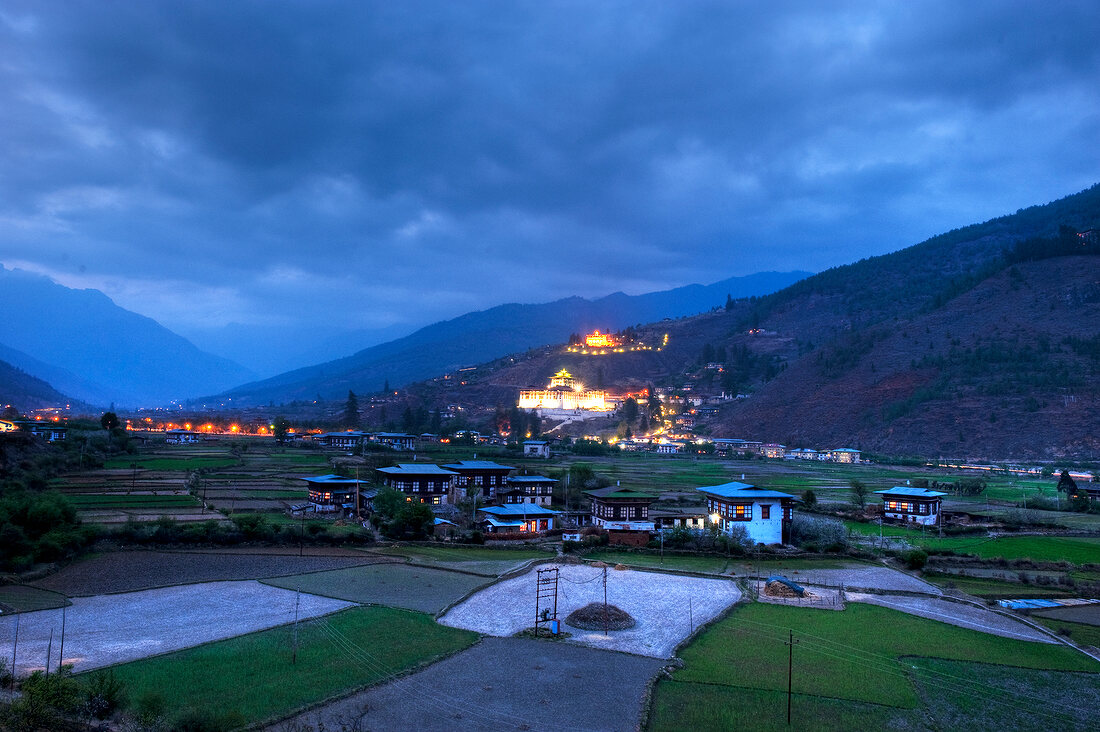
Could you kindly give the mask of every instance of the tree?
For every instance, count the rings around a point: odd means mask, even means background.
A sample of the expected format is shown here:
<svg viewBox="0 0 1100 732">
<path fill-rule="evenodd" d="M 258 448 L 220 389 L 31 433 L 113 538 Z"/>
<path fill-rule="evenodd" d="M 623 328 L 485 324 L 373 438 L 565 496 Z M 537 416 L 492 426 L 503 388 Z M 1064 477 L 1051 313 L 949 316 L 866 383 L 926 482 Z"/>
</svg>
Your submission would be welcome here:
<svg viewBox="0 0 1100 732">
<path fill-rule="evenodd" d="M 279 415 L 273 420 L 272 425 L 273 434 L 277 443 L 281 444 L 285 443 L 291 426 L 289 420 L 284 416 Z"/>
<path fill-rule="evenodd" d="M 860 508 L 864 508 L 868 490 L 867 486 L 861 481 L 857 479 L 851 479 L 849 483 L 853 496 L 853 500 Z"/>
<path fill-rule="evenodd" d="M 638 429 L 640 434 L 647 434 L 649 430 L 649 424 L 647 416 L 643 413 L 640 418 L 639 427 Z"/>
<path fill-rule="evenodd" d="M 402 415 L 402 429 L 407 434 L 416 432 L 416 423 L 415 416 L 411 408 L 407 406 Z"/>
<path fill-rule="evenodd" d="M 734 306 L 734 301 L 731 295 L 727 294 L 726 302 L 725 305 L 725 309 L 727 312 L 732 310 Z"/>
<path fill-rule="evenodd" d="M 343 419 L 343 424 L 346 428 L 355 429 L 360 426 L 359 406 L 357 397 L 353 391 L 349 390 L 347 400 L 345 404 Z"/>
<path fill-rule="evenodd" d="M 112 411 L 108 411 L 101 416 L 100 423 L 102 428 L 107 431 L 110 432 L 118 428 L 121 424 L 118 416 Z"/>
<path fill-rule="evenodd" d="M 661 419 L 662 413 L 662 404 L 660 398 L 650 390 L 650 396 L 647 403 L 648 414 L 651 421 L 657 421 Z"/>
<path fill-rule="evenodd" d="M 629 424 L 633 424 L 636 419 L 638 418 L 639 408 L 637 401 L 632 397 L 628 397 L 623 403 L 622 414 L 624 420 Z"/>
<path fill-rule="evenodd" d="M 1063 469 L 1057 484 L 1057 491 L 1065 493 L 1069 496 L 1073 496 L 1077 493 L 1078 489 L 1077 485 L 1067 470 Z"/>
</svg>

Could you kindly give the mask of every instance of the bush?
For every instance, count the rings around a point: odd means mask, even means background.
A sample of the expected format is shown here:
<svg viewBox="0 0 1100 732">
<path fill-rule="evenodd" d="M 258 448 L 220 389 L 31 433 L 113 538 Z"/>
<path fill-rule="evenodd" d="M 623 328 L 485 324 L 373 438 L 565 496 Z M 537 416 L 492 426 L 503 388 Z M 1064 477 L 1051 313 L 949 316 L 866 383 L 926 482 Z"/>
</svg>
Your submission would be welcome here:
<svg viewBox="0 0 1100 732">
<path fill-rule="evenodd" d="M 917 548 L 906 553 L 904 557 L 906 564 L 909 569 L 918 570 L 922 569 L 927 564 L 928 558 L 928 554 L 924 551 Z"/>
<path fill-rule="evenodd" d="M 832 518 L 795 514 L 792 520 L 791 529 L 791 543 L 800 546 L 809 551 L 817 551 L 818 547 L 829 547 L 838 546 L 846 549 L 849 543 L 847 529 L 841 521 Z"/>
<path fill-rule="evenodd" d="M 127 701 L 127 697 L 123 683 L 115 677 L 112 669 L 105 672 L 96 672 L 89 676 L 85 690 L 85 709 L 89 716 L 102 720 L 107 718 L 117 709 L 125 708 Z"/>
<path fill-rule="evenodd" d="M 817 505 L 817 498 L 815 492 L 808 488 L 802 495 L 804 507 L 811 508 Z"/>
</svg>

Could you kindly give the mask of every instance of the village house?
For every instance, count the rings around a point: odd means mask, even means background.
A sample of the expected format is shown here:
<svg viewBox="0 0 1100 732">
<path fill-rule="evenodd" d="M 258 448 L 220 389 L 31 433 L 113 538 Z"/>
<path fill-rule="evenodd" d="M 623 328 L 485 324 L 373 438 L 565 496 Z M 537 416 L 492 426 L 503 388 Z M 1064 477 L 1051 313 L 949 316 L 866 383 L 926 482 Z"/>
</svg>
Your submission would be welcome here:
<svg viewBox="0 0 1100 732">
<path fill-rule="evenodd" d="M 623 531 L 652 531 L 655 525 L 649 516 L 649 506 L 657 498 L 655 494 L 632 488 L 623 488 L 617 485 L 603 488 L 584 491 L 592 500 L 591 514 L 593 525 L 610 530 Z"/>
<path fill-rule="evenodd" d="M 370 441 L 398 451 L 411 451 L 415 449 L 417 439 L 416 435 L 401 433 L 387 433 L 383 432 L 370 435 Z"/>
<path fill-rule="evenodd" d="M 353 478 L 349 478 L 332 474 L 323 475 L 303 478 L 308 485 L 308 501 L 314 512 L 319 513 L 328 513 L 342 515 L 355 512 L 355 505 L 360 482 Z"/>
<path fill-rule="evenodd" d="M 549 458 L 551 453 L 548 442 L 537 440 L 527 440 L 522 444 L 524 457 L 530 457 Z"/>
<path fill-rule="evenodd" d="M 828 451 L 831 460 L 840 463 L 861 463 L 861 451 L 850 448 L 837 448 Z"/>
<path fill-rule="evenodd" d="M 874 492 L 883 497 L 883 503 L 884 518 L 925 525 L 937 525 L 940 520 L 942 498 L 947 493 L 908 486 L 895 486 L 889 489 Z"/>
<path fill-rule="evenodd" d="M 324 447 L 346 450 L 352 450 L 361 446 L 367 435 L 360 431 L 333 432 L 318 434 L 313 436 L 312 441 Z"/>
<path fill-rule="evenodd" d="M 171 429 L 165 431 L 165 442 L 168 444 L 191 444 L 199 442 L 201 438 L 201 433 L 183 429 Z"/>
<path fill-rule="evenodd" d="M 797 499 L 789 494 L 758 488 L 752 485 L 738 482 L 732 482 L 721 485 L 697 488 L 705 497 L 711 523 L 729 535 L 735 526 L 744 526 L 751 541 L 760 544 L 788 543 L 790 539 L 790 528 L 793 515 L 793 505 Z"/>
<path fill-rule="evenodd" d="M 477 489 L 476 495 L 493 498 L 505 487 L 508 474 L 516 468 L 504 466 L 491 461 L 481 461 L 473 460 L 444 465 L 443 468 L 457 473 L 455 484 L 461 496 L 475 495 L 470 492 L 471 487 Z"/>
<path fill-rule="evenodd" d="M 50 422 L 28 421 L 20 423 L 20 429 L 24 430 L 36 437 L 42 438 L 49 442 L 62 441 L 67 437 L 67 427 L 58 426 Z"/>
<path fill-rule="evenodd" d="M 660 531 L 678 528 L 685 528 L 695 530 L 701 530 L 706 528 L 707 513 L 704 509 L 676 508 L 667 509 L 650 507 L 648 516 L 654 521 L 655 529 Z"/>
<path fill-rule="evenodd" d="M 447 505 L 454 502 L 455 472 L 441 468 L 435 464 L 399 464 L 393 467 L 378 468 L 379 479 L 384 485 L 400 491 L 406 495 L 406 500 L 415 500 L 432 505 Z"/>
<path fill-rule="evenodd" d="M 553 489 L 557 481 L 551 478 L 536 475 L 532 476 L 525 475 L 508 477 L 505 489 L 496 495 L 502 504 L 530 502 L 542 506 L 551 506 L 553 495 Z"/>
<path fill-rule="evenodd" d="M 813 460 L 817 460 L 819 455 L 818 451 L 808 448 L 800 448 L 787 451 L 786 458 L 791 459 Z"/>
<path fill-rule="evenodd" d="M 777 443 L 767 443 L 762 445 L 761 449 L 761 453 L 765 458 L 780 459 L 785 458 L 785 446 Z"/>
<path fill-rule="evenodd" d="M 557 515 L 556 511 L 531 503 L 525 503 L 488 506 L 477 510 L 482 518 L 481 523 L 485 531 L 489 533 L 538 533 L 554 529 L 554 520 Z"/>
</svg>

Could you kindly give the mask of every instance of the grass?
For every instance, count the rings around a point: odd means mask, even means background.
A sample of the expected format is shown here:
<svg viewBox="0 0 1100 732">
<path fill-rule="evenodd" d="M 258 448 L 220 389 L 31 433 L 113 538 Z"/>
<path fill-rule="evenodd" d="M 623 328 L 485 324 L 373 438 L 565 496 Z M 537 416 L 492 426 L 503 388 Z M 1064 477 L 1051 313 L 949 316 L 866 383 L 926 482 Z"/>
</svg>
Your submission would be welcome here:
<svg viewBox="0 0 1100 732">
<path fill-rule="evenodd" d="M 188 495 L 115 494 L 69 494 L 67 497 L 76 509 L 163 507 L 191 507 L 198 506 L 199 502 L 195 497 Z"/>
<path fill-rule="evenodd" d="M 984 599 L 1062 597 L 1073 595 L 1071 590 L 1049 585 L 1026 584 L 990 578 L 980 578 L 941 574 L 932 574 L 925 572 L 922 578 L 943 588 L 950 586 L 965 593 Z"/>
<path fill-rule="evenodd" d="M 1039 623 L 1054 631 L 1066 636 L 1078 644 L 1100 648 L 1100 626 L 1098 626 L 1046 617 L 1038 614 L 1031 614 L 1030 619 Z"/>
<path fill-rule="evenodd" d="M 4 607 L 6 612 L 29 612 L 39 610 L 59 608 L 71 604 L 66 596 L 62 594 L 25 585 L 2 585 L 0 589 L 0 606 Z"/>
<path fill-rule="evenodd" d="M 1088 729 L 1095 727 L 1095 711 L 1100 702 L 1100 678 L 1095 674 L 1070 673 L 1047 670 L 1029 670 L 978 663 L 971 663 L 929 658 L 906 659 L 910 667 L 909 673 L 926 702 L 922 711 L 932 720 L 933 728 L 1000 731 L 1017 730 Z"/>
<path fill-rule="evenodd" d="M 178 458 L 150 457 L 127 457 L 107 460 L 104 465 L 104 469 L 129 469 L 133 463 L 143 470 L 170 471 L 187 471 L 201 468 L 214 469 L 236 466 L 240 463 L 236 458 L 228 457 L 200 457 Z"/>
<path fill-rule="evenodd" d="M 903 657 L 936 655 L 947 659 L 1010 665 L 1028 668 L 1100 672 L 1100 664 L 1066 647 L 1003 638 L 945 624 L 872 605 L 853 603 L 841 612 L 763 604 L 748 604 L 714 625 L 681 653 L 686 667 L 674 674 L 674 680 L 772 690 L 786 690 L 788 629 L 800 643 L 794 652 L 803 668 L 812 668 L 814 672 L 800 675 L 795 687 L 802 693 L 907 708 L 917 707 L 918 697 L 905 672 Z"/>
<path fill-rule="evenodd" d="M 439 569 L 423 568 L 394 563 L 386 563 L 281 577 L 263 580 L 264 584 L 357 602 L 391 606 L 424 612 L 436 613 L 487 582 L 490 578 Z"/>
<path fill-rule="evenodd" d="M 983 535 L 975 536 L 938 537 L 930 529 L 927 533 L 894 525 L 884 525 L 881 530 L 884 536 L 905 538 L 911 543 L 927 550 L 942 551 L 951 551 L 961 554 L 972 554 L 984 559 L 1029 559 L 1042 562 L 1053 562 L 1066 561 L 1073 564 L 1100 563 L 1100 538 L 1090 538 L 1047 536 L 1006 536 L 991 538 Z M 845 525 L 854 533 L 866 536 L 878 536 L 879 525 L 846 520 Z"/>
<path fill-rule="evenodd" d="M 399 546 L 375 549 L 376 553 L 394 557 L 404 557 L 419 564 L 431 565 L 478 572 L 486 572 L 490 575 L 497 575 L 532 559 L 552 559 L 554 555 L 548 551 L 540 549 L 522 548 L 511 549 L 474 546 Z"/>
<path fill-rule="evenodd" d="M 714 624 L 680 653 L 686 665 L 656 685 L 650 711 L 649 730 L 723 730 L 747 727 L 766 730 L 786 728 L 787 640 L 791 630 L 795 639 L 792 717 L 796 725 L 824 730 L 926 728 L 932 716 L 940 729 L 1039 729 L 1088 727 L 1100 685 L 1100 665 L 1067 647 L 1000 638 L 871 605 L 855 604 L 840 612 L 751 603 Z M 1088 696 L 1075 712 L 1065 700 L 1084 687 Z M 1053 712 L 1048 708 L 1053 697 L 1058 705 Z"/>
<path fill-rule="evenodd" d="M 693 556 L 666 554 L 662 562 L 661 557 L 657 554 L 626 552 L 621 552 L 610 550 L 596 550 L 583 555 L 585 559 L 601 561 L 610 564 L 622 564 L 632 566 L 660 568 L 714 574 L 719 574 L 725 571 L 729 561 L 725 556 Z"/>
<path fill-rule="evenodd" d="M 171 717 L 192 710 L 217 710 L 222 714 L 238 716 L 244 725 L 283 717 L 305 706 L 375 683 L 471 646 L 478 639 L 475 633 L 436 625 L 429 615 L 387 608 L 352 608 L 328 617 L 299 625 L 297 662 L 292 664 L 293 628 L 287 626 L 113 667 L 116 678 L 124 683 L 132 701 L 150 695 L 160 695 Z"/>
<path fill-rule="evenodd" d="M 915 710 L 904 710 L 887 706 L 859 703 L 797 693 L 792 696 L 792 727 L 786 724 L 787 692 L 683 681 L 660 682 L 654 691 L 649 728 L 650 732 L 666 732 L 750 729 L 765 731 L 772 730 L 811 729 L 826 732 L 847 732 L 859 730 L 919 728 L 919 713 Z"/>
</svg>

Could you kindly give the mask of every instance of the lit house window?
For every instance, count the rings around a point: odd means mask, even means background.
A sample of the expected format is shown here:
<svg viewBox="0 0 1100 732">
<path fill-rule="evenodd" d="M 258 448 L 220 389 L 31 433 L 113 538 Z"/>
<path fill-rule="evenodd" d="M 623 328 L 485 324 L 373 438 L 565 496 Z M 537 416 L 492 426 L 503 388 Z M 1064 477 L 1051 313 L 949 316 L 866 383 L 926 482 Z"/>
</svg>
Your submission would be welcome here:
<svg viewBox="0 0 1100 732">
<path fill-rule="evenodd" d="M 733 506 L 733 520 L 746 521 L 751 520 L 751 504 L 738 504 Z"/>
</svg>

